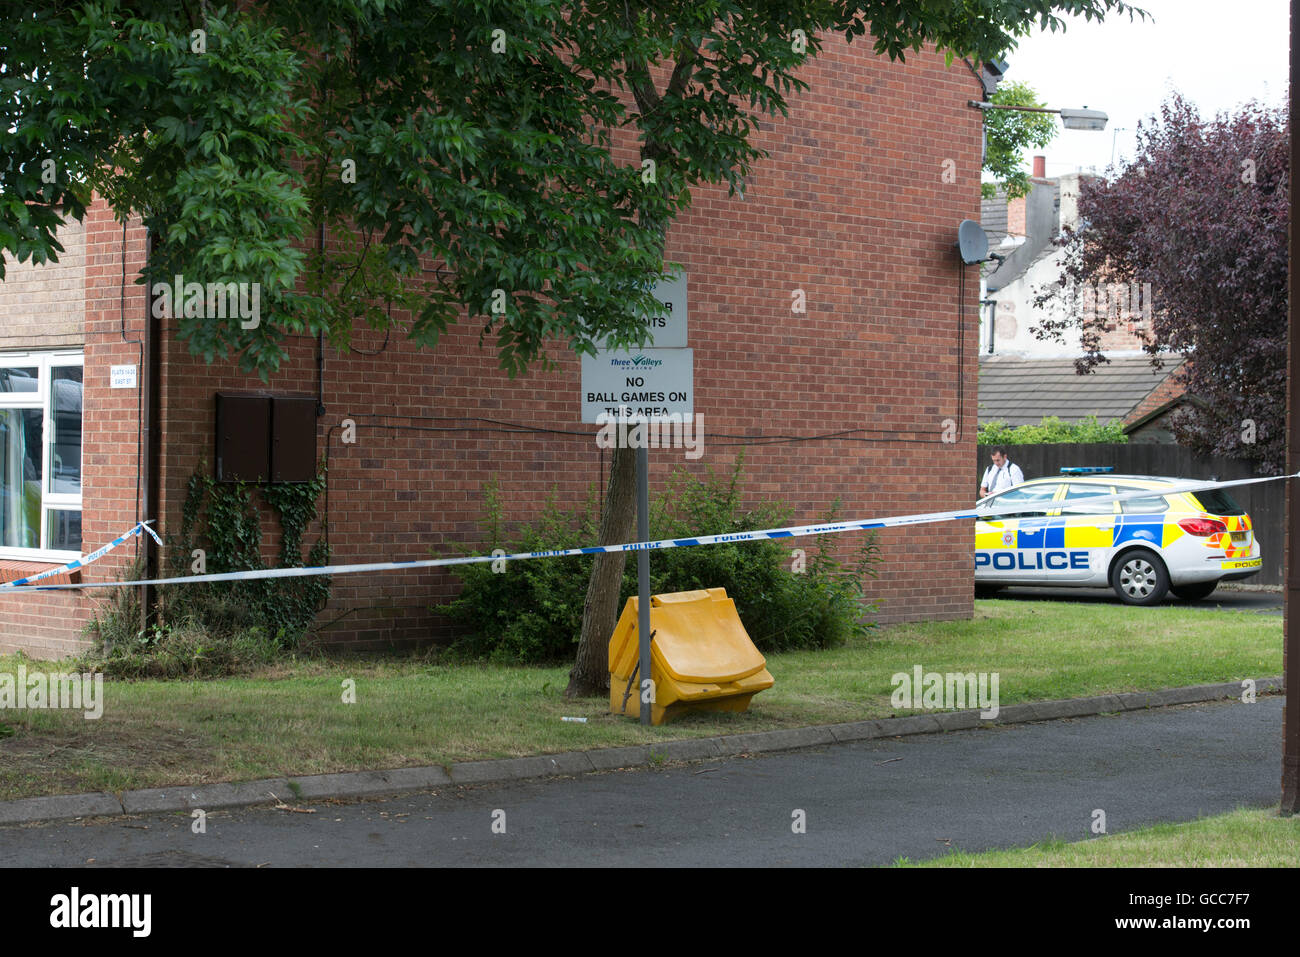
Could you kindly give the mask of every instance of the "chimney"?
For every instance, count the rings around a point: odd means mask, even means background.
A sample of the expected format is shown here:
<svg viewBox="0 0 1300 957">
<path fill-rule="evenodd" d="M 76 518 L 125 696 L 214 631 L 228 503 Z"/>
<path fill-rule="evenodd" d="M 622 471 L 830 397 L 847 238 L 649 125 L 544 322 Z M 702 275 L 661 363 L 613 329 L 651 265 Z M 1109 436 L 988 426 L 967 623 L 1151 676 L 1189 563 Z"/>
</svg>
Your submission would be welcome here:
<svg viewBox="0 0 1300 957">
<path fill-rule="evenodd" d="M 1022 197 L 1009 201 L 1007 205 L 1007 233 L 1013 236 L 1027 236 L 1026 197 Z"/>
<path fill-rule="evenodd" d="M 1032 175 L 1034 179 L 1046 179 L 1045 166 L 1045 156 L 1041 155 L 1037 155 L 1033 157 L 1033 170 Z"/>
</svg>

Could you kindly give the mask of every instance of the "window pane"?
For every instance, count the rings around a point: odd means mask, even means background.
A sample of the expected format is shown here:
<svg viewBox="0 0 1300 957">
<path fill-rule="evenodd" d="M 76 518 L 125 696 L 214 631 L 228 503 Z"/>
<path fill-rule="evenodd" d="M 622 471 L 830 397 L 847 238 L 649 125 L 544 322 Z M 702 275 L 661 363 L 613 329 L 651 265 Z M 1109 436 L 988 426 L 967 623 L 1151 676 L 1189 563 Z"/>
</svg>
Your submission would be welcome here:
<svg viewBox="0 0 1300 957">
<path fill-rule="evenodd" d="M 50 491 L 56 493 L 80 494 L 81 490 L 82 420 L 82 367 L 57 367 L 52 370 L 52 407 L 53 429 L 50 471 Z"/>
<path fill-rule="evenodd" d="M 1245 514 L 1245 510 L 1239 506 L 1228 492 L 1224 490 L 1215 489 L 1195 492 L 1193 497 L 1200 503 L 1202 510 L 1211 514 L 1227 516 L 1236 516 Z"/>
<path fill-rule="evenodd" d="M 42 452 L 42 409 L 0 409 L 0 545 L 8 547 L 40 548 L 40 535 Z"/>
<path fill-rule="evenodd" d="M 48 549 L 81 552 L 81 512 L 68 510 L 51 510 L 48 514 Z"/>
<path fill-rule="evenodd" d="M 1079 499 L 1092 498 L 1111 494 L 1112 490 L 1109 486 L 1089 485 L 1076 485 L 1072 484 L 1067 487 L 1066 495 L 1062 509 L 1062 515 L 1079 515 L 1102 514 L 1110 515 L 1114 513 L 1114 502 L 1084 504 L 1071 504 Z"/>
<path fill-rule="evenodd" d="M 1061 485 L 1054 483 L 1029 486 L 1022 485 L 1000 494 L 986 503 L 986 508 L 994 511 L 1012 507 L 1041 506 L 1042 510 L 1022 512 L 1007 516 L 1008 518 L 1044 516 Z"/>
<path fill-rule="evenodd" d="M 1169 510 L 1169 504 L 1163 496 L 1153 495 L 1120 502 L 1121 511 L 1127 514 L 1145 514 L 1162 513 Z M 1121 487 L 1116 488 L 1119 494 L 1143 491 L 1136 487 Z"/>
<path fill-rule="evenodd" d="M 17 367 L 0 365 L 0 393 L 36 393 L 38 382 L 38 369 L 34 367 Z"/>
</svg>

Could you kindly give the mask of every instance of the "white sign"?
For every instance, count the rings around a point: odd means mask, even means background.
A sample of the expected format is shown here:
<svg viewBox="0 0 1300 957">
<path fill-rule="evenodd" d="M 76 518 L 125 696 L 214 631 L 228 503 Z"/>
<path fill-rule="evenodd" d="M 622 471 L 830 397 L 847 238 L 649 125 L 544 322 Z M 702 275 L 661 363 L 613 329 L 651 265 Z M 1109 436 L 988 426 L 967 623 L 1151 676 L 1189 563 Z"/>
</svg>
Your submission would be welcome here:
<svg viewBox="0 0 1300 957">
<path fill-rule="evenodd" d="M 646 348 L 683 348 L 687 346 L 687 278 L 684 270 L 673 274 L 667 274 L 655 285 L 654 294 L 661 304 L 661 308 L 646 318 L 652 336 Z"/>
<path fill-rule="evenodd" d="M 110 387 L 114 389 L 132 389 L 137 387 L 137 365 L 115 365 L 111 367 L 110 380 Z"/>
<path fill-rule="evenodd" d="M 644 417 L 648 419 L 659 419 L 672 415 L 693 416 L 693 350 L 688 348 L 612 352 L 602 351 L 595 356 L 582 355 L 582 381 L 581 402 L 583 423 L 595 423 L 602 413 L 620 418 Z"/>
</svg>

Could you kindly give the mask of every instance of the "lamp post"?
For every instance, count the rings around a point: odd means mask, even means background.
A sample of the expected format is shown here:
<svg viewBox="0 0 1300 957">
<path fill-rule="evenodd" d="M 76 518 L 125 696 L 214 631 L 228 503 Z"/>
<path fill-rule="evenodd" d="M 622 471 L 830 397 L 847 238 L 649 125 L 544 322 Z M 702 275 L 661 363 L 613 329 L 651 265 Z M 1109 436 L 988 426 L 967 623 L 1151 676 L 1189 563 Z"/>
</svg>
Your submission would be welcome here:
<svg viewBox="0 0 1300 957">
<path fill-rule="evenodd" d="M 1280 813 L 1287 817 L 1300 812 L 1300 694 L 1297 690 L 1300 677 L 1296 662 L 1300 660 L 1300 623 L 1295 619 L 1300 607 L 1300 490 L 1294 477 L 1285 481 L 1284 560 L 1283 665 L 1286 697 L 1283 714 L 1281 794 Z M 1300 386 L 1295 378 L 1300 372 L 1300 311 L 1295 264 L 1297 245 L 1300 241 L 1300 228 L 1297 224 L 1294 197 L 1292 193 L 1288 255 L 1288 286 L 1289 290 L 1286 471 L 1292 475 L 1300 470 Z M 1294 30 L 1297 16 L 1300 12 L 1300 0 L 1292 0 L 1290 17 L 1291 49 L 1295 52 Z M 1293 135 L 1289 146 L 1291 169 L 1300 159 L 1300 146 Z M 1292 97 L 1289 107 L 1292 129 L 1300 116 L 1300 104 Z"/>
<path fill-rule="evenodd" d="M 1109 116 L 1102 111 L 1083 108 L 1067 108 L 1057 109 L 996 104 L 986 101 L 970 100 L 968 106 L 982 110 L 1004 110 L 1058 114 L 1065 129 L 1096 131 L 1104 130 Z"/>
</svg>

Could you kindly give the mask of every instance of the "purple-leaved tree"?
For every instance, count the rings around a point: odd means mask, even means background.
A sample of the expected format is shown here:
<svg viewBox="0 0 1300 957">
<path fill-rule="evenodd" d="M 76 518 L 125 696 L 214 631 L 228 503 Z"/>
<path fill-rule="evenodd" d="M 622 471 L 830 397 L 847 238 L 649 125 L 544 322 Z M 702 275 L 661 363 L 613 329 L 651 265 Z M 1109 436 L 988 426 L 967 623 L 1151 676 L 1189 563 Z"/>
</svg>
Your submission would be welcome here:
<svg viewBox="0 0 1300 957">
<path fill-rule="evenodd" d="M 1105 360 L 1100 341 L 1108 310 L 1077 308 L 1108 289 L 1149 290 L 1151 307 L 1145 347 L 1157 366 L 1170 351 L 1186 355 L 1190 361 L 1176 373 L 1194 398 L 1170 423 L 1178 442 L 1201 453 L 1227 455 L 1254 462 L 1261 473 L 1283 467 L 1287 362 L 1288 122 L 1285 108 L 1268 108 L 1253 102 L 1208 121 L 1184 98 L 1175 93 L 1151 119 L 1139 126 L 1137 157 L 1115 175 L 1085 182 L 1079 193 L 1079 226 L 1063 232 L 1064 263 L 1060 280 L 1037 295 L 1038 306 L 1052 307 L 1050 317 L 1040 321 L 1035 334 L 1065 342 L 1067 333 L 1079 332 L 1084 355 L 1075 363 L 1082 374 Z M 1091 286 L 1093 297 L 1080 295 Z"/>
</svg>

